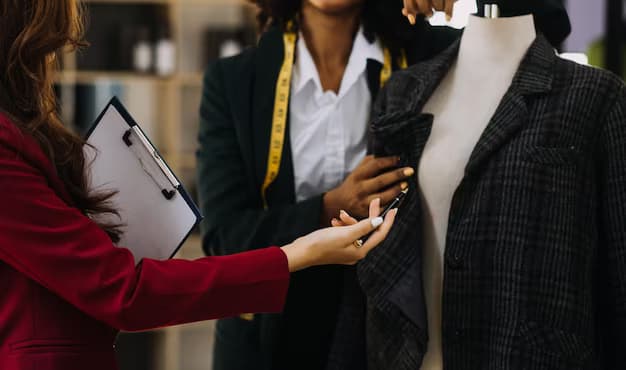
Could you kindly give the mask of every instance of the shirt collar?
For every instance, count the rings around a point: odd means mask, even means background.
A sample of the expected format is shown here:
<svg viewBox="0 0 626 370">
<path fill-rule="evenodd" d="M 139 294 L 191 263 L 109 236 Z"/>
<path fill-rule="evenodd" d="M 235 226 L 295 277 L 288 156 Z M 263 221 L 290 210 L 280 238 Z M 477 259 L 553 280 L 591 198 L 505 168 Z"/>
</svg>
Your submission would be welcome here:
<svg viewBox="0 0 626 370">
<path fill-rule="evenodd" d="M 357 80 L 360 75 L 367 69 L 367 60 L 371 59 L 383 64 L 384 62 L 384 55 L 382 46 L 378 38 L 371 43 L 366 39 L 363 30 L 362 26 L 357 33 L 341 84 L 339 95 L 343 95 Z M 293 72 L 292 91 L 295 94 L 301 91 L 309 82 L 313 82 L 318 90 L 322 92 L 322 88 L 316 66 L 312 57 L 301 34 L 297 41 L 296 52 L 296 59 Z"/>
</svg>

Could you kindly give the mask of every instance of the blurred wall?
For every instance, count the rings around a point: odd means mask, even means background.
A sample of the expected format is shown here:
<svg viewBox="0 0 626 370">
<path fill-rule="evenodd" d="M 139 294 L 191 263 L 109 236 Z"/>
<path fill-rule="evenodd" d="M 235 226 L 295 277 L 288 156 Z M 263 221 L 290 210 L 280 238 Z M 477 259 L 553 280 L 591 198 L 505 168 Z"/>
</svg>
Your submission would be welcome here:
<svg viewBox="0 0 626 370">
<path fill-rule="evenodd" d="M 603 0 L 567 0 L 567 6 L 572 25 L 572 32 L 565 44 L 565 50 L 569 52 L 586 52 L 592 42 L 596 41 L 604 35 L 605 27 L 605 16 L 606 2 Z"/>
</svg>

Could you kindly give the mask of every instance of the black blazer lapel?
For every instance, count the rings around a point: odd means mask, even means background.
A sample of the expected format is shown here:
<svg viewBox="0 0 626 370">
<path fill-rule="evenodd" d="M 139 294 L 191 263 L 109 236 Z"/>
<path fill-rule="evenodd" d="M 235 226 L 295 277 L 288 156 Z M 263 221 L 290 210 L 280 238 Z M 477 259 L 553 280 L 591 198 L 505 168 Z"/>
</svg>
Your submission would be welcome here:
<svg viewBox="0 0 626 370">
<path fill-rule="evenodd" d="M 552 67 L 555 61 L 556 55 L 550 44 L 543 35 L 539 35 L 529 49 L 519 68 L 509 89 L 501 101 L 495 113 L 480 138 L 471 155 L 466 168 L 466 174 L 478 168 L 489 158 L 505 143 L 522 128 L 528 113 L 525 97 L 533 94 L 544 93 L 550 90 L 552 86 Z M 410 74 L 412 81 L 408 83 L 414 86 L 405 96 L 390 97 L 394 106 L 403 106 L 416 114 L 420 114 L 426 104 L 450 69 L 452 64 L 457 59 L 461 40 L 459 40 L 421 69 L 419 75 L 414 73 Z"/>
<path fill-rule="evenodd" d="M 553 65 L 557 57 L 552 47 L 543 35 L 539 35 L 529 49 L 514 78 L 511 86 L 503 98 L 490 122 L 481 136 L 471 155 L 466 168 L 466 174 L 479 169 L 487 160 L 522 128 L 527 121 L 528 111 L 525 97 L 530 95 L 548 92 L 552 89 Z"/>
<path fill-rule="evenodd" d="M 257 50 L 255 77 L 253 92 L 251 130 L 253 137 L 253 148 L 255 167 L 259 192 L 259 195 L 265 176 L 269 151 L 275 95 L 276 91 L 276 84 L 284 56 L 283 33 L 277 27 L 273 27 L 261 36 Z M 293 168 L 289 135 L 289 123 L 287 125 L 279 174 L 274 182 L 270 187 L 267 194 L 268 202 L 276 201 L 292 203 L 295 197 Z"/>
<path fill-rule="evenodd" d="M 366 68 L 367 78 L 368 87 L 372 96 L 372 101 L 375 100 L 380 90 L 380 75 L 383 67 L 381 63 L 377 61 L 372 59 L 368 59 Z"/>
<path fill-rule="evenodd" d="M 384 105 L 383 114 L 373 117 L 370 129 L 371 137 L 369 151 L 377 156 L 400 155 L 402 159 L 402 165 L 414 167 L 430 135 L 433 116 L 421 113 L 422 109 L 448 71 L 458 53 L 459 43 L 457 42 L 422 68 L 419 73 L 409 69 L 392 82 L 391 93 L 383 97 L 385 101 L 378 101 L 379 105 Z M 401 303 L 415 300 L 400 298 L 400 293 L 396 294 L 397 288 L 413 285 L 421 278 L 410 271 L 414 265 L 421 263 L 421 250 L 400 241 L 405 236 L 419 230 L 414 226 L 420 223 L 420 209 L 416 206 L 411 208 L 412 213 L 409 217 L 403 209 L 403 219 L 410 218 L 405 228 L 396 226 L 392 230 L 384 245 L 371 252 L 369 256 L 358 265 L 359 277 L 361 284 L 372 304 L 382 307 L 391 302 L 403 311 L 407 309 L 415 312 L 406 315 L 425 332 L 426 323 L 423 316 L 413 307 L 404 307 Z M 411 185 L 414 189 L 404 204 L 419 205 L 419 192 L 417 183 L 413 181 Z M 412 292 L 416 294 L 422 294 L 420 282 L 419 287 Z"/>
<path fill-rule="evenodd" d="M 419 70 L 419 74 L 414 70 L 409 70 L 411 79 L 412 89 L 409 94 L 404 96 L 404 99 L 409 99 L 404 101 L 405 107 L 417 114 L 421 114 L 424 107 L 449 71 L 452 65 L 456 60 L 458 56 L 460 45 L 459 39 L 440 54 L 425 65 L 425 68 Z"/>
</svg>

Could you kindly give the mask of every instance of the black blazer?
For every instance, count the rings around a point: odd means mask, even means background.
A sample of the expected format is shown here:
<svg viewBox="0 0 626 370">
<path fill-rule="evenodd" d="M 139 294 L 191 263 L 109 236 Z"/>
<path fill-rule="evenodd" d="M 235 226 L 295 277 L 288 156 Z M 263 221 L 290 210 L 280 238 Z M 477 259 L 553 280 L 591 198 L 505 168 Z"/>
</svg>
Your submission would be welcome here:
<svg viewBox="0 0 626 370">
<path fill-rule="evenodd" d="M 512 84 L 476 146 L 452 202 L 444 261 L 442 336 L 445 369 L 457 370 L 560 369 L 626 369 L 626 95 L 623 82 L 613 74 L 560 59 L 543 36 L 539 36 L 528 52 Z M 413 191 L 399 211 L 399 218 L 387 240 L 358 266 L 359 281 L 367 297 L 366 315 L 367 343 L 367 370 L 418 370 L 426 347 L 427 332 L 421 270 L 422 218 L 418 191 Z M 458 43 L 436 58 L 396 74 L 380 95 L 371 129 L 372 149 L 377 155 L 401 154 L 403 165 L 416 166 L 429 136 L 434 117 L 420 113 L 458 54 Z M 415 178 L 411 186 L 418 189 Z"/>
<path fill-rule="evenodd" d="M 274 245 L 284 245 L 320 227 L 322 194 L 299 203 L 295 203 L 295 189 L 291 148 L 287 126 L 280 173 L 267 192 L 269 210 L 263 210 L 260 191 L 266 170 L 276 82 L 283 59 L 283 43 L 281 30 L 272 28 L 262 36 L 257 47 L 251 48 L 237 56 L 217 61 L 207 68 L 201 105 L 198 162 L 199 195 L 201 208 L 206 218 L 202 227 L 204 250 L 212 254 L 229 254 Z M 216 370 L 291 368 L 295 360 L 300 369 L 320 369 L 324 366 L 335 323 L 340 296 L 340 284 L 342 271 L 341 267 L 320 267 L 293 274 L 286 306 L 283 315 L 257 315 L 254 321 L 249 322 L 238 318 L 223 320 L 218 323 L 216 354 Z M 414 53 L 409 54 L 409 61 L 423 60 L 446 48 L 456 39 L 458 32 L 450 29 L 425 27 Z M 379 89 L 380 63 L 370 60 L 367 67 L 370 89 L 375 97 Z"/>
</svg>

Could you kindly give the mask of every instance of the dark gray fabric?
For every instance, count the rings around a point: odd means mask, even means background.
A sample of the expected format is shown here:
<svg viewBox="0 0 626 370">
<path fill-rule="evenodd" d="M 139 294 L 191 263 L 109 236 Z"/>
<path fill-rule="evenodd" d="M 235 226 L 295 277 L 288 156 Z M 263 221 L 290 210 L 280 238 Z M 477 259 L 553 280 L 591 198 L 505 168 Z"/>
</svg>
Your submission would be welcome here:
<svg viewBox="0 0 626 370">
<path fill-rule="evenodd" d="M 531 47 L 511 85 L 471 155 L 463 181 L 453 195 L 445 254 L 442 339 L 445 370 L 561 369 L 626 369 L 626 96 L 622 80 L 607 72 L 582 66 L 558 58 L 544 36 L 539 36 Z M 350 302 L 356 305 L 342 308 L 338 326 L 343 329 L 334 342 L 328 369 L 419 370 L 426 345 L 427 333 L 421 277 L 421 210 L 415 178 L 410 184 L 413 190 L 400 208 L 399 217 L 387 240 L 356 267 L 363 296 Z M 432 117 L 420 112 L 458 55 L 458 43 L 436 58 L 395 74 L 379 96 L 372 124 L 371 149 L 376 155 L 401 155 L 403 165 L 416 166 L 433 124 Z M 365 345 L 360 350 L 352 345 L 365 330 Z M 344 351 L 367 365 L 341 355 Z M 482 86 L 477 86 L 475 99 L 478 103 Z"/>
</svg>

